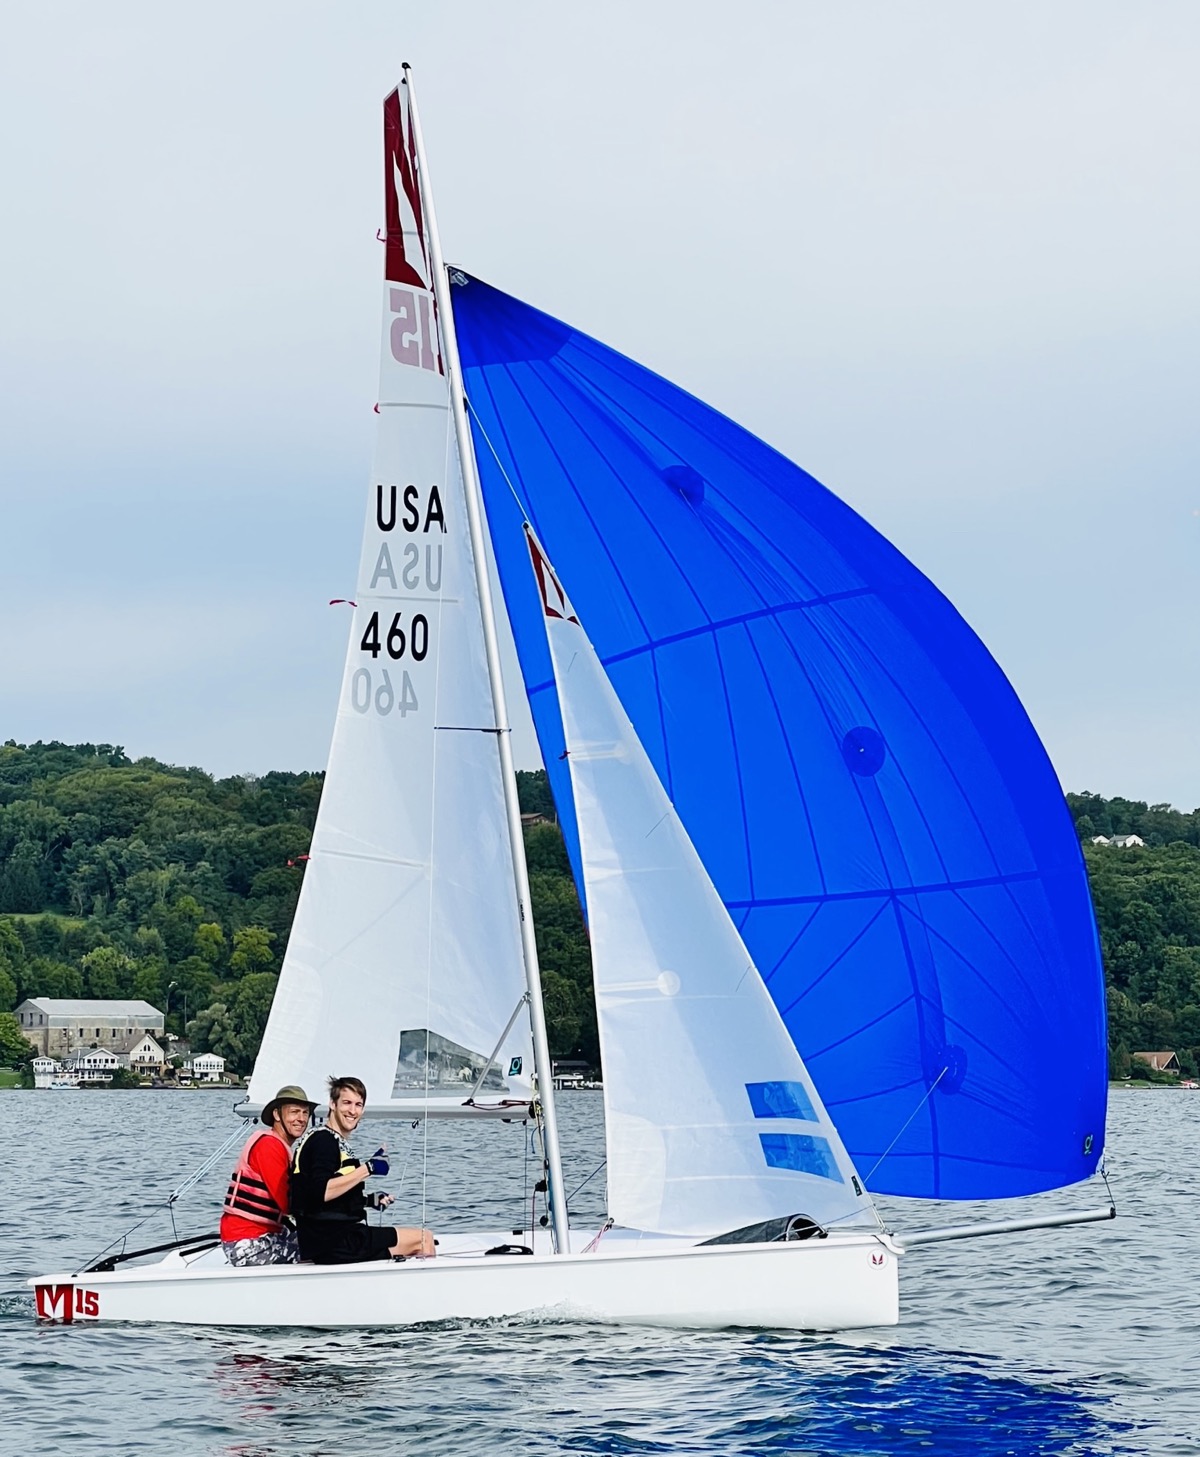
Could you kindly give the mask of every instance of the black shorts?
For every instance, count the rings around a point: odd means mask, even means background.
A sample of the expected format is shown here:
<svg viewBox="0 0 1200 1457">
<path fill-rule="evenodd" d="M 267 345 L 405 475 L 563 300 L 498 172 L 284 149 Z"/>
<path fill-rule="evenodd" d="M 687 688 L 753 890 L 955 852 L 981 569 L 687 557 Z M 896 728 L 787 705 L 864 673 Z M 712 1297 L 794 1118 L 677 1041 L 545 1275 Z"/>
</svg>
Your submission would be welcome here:
<svg viewBox="0 0 1200 1457">
<path fill-rule="evenodd" d="M 312 1224 L 302 1223 L 299 1230 L 301 1259 L 310 1260 L 318 1264 L 342 1264 L 367 1262 L 388 1259 L 396 1242 L 396 1231 L 389 1227 L 370 1226 L 365 1223 L 337 1222 L 317 1222 Z"/>
</svg>

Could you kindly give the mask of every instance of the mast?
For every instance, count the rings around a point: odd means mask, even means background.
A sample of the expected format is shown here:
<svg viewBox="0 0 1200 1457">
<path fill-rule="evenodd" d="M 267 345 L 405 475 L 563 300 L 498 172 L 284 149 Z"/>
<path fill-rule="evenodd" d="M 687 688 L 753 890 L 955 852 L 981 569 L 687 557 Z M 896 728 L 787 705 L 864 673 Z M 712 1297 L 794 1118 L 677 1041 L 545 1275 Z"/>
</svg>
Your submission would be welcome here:
<svg viewBox="0 0 1200 1457">
<path fill-rule="evenodd" d="M 535 1064 L 543 1116 L 552 1231 L 556 1253 L 569 1253 L 568 1218 L 562 1172 L 551 1063 L 548 1045 L 540 973 L 535 939 L 509 725 L 487 561 L 485 511 L 466 409 L 451 299 L 434 208 L 426 158 L 410 67 L 404 62 L 402 83 L 408 87 L 422 209 L 427 225 L 433 287 L 441 326 L 452 412 L 460 459 L 496 727 L 509 837 L 520 920 L 522 950 L 529 1000 Z"/>
</svg>

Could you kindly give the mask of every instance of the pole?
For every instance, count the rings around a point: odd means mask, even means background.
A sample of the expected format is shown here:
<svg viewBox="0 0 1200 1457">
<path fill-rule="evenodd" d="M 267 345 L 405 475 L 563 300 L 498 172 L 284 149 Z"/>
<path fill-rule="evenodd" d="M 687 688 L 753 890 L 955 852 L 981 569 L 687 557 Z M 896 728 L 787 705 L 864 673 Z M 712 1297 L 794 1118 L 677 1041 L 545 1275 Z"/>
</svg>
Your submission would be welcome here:
<svg viewBox="0 0 1200 1457">
<path fill-rule="evenodd" d="M 892 1235 L 893 1242 L 902 1252 L 919 1245 L 961 1239 L 1108 1220 L 1116 1217 L 1116 1206 L 1110 1206 L 1102 1209 L 1037 1217 L 952 1226 L 909 1233 L 896 1233 Z"/>
<path fill-rule="evenodd" d="M 422 208 L 427 226 L 433 287 L 441 325 L 450 400 L 463 477 L 467 514 L 483 627 L 513 866 L 533 1041 L 535 1067 L 542 1110 L 554 1252 L 569 1253 L 568 1218 L 562 1172 L 553 1083 L 539 966 L 533 924 L 508 717 L 487 561 L 485 512 L 466 408 L 449 285 L 441 248 L 410 67 L 405 63 L 402 83 L 408 87 Z"/>
</svg>

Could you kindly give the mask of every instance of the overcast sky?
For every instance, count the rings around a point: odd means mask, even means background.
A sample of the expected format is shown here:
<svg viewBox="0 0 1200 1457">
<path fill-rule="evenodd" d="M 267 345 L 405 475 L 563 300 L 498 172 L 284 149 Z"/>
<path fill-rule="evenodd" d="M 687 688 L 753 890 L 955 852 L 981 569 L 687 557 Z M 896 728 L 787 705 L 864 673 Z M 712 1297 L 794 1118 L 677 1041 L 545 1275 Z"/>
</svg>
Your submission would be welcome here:
<svg viewBox="0 0 1200 1457">
<path fill-rule="evenodd" d="M 0 399 L 0 738 L 102 741 L 220 773 L 324 766 L 349 623 L 326 600 L 351 593 L 373 436 L 381 247 L 380 101 L 406 59 L 414 64 L 447 257 L 666 374 L 780 447 L 872 521 L 947 593 L 988 644 L 1023 698 L 1067 788 L 1200 805 L 1198 628 L 1200 273 L 1200 6 L 1192 0 L 944 3 L 656 0 L 587 6 L 517 0 L 422 5 L 209 0 L 204 5 L 40 3 L 9 10 L 0 62 Z M 535 763 L 532 737 L 521 737 L 517 761 Z"/>
</svg>

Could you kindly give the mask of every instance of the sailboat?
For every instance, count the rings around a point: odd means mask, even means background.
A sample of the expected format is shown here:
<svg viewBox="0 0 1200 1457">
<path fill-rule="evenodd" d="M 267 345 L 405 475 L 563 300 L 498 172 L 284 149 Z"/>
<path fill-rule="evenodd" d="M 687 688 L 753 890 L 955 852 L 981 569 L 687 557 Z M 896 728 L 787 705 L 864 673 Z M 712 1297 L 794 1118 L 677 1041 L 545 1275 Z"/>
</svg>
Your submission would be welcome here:
<svg viewBox="0 0 1200 1457">
<path fill-rule="evenodd" d="M 352 1071 L 368 1085 L 370 1115 L 414 1120 L 530 1121 L 542 1139 L 547 1215 L 527 1228 L 445 1232 L 436 1257 L 373 1265 L 229 1267 L 211 1239 L 116 1255 L 31 1281 L 40 1318 L 235 1325 L 386 1326 L 528 1314 L 677 1326 L 842 1329 L 897 1322 L 900 1260 L 917 1243 L 1111 1217 L 1112 1207 L 905 1232 L 886 1228 L 872 1193 L 974 1200 L 1040 1192 L 1090 1178 L 1102 1159 L 1105 1104 L 1103 981 L 1081 854 L 1047 756 L 999 668 L 939 592 L 851 510 L 766 445 L 649 371 L 443 261 L 410 71 L 384 104 L 386 228 L 379 424 L 351 633 L 324 793 L 280 981 L 242 1113 L 254 1117 L 282 1083 L 319 1088 L 330 1071 Z M 494 601 L 498 577 L 589 926 L 604 1074 L 608 1218 L 582 1228 L 568 1210 Z"/>
</svg>

